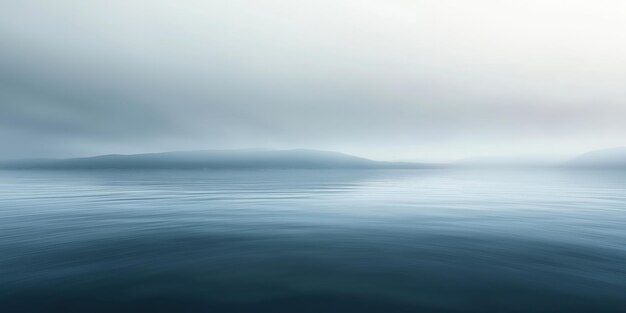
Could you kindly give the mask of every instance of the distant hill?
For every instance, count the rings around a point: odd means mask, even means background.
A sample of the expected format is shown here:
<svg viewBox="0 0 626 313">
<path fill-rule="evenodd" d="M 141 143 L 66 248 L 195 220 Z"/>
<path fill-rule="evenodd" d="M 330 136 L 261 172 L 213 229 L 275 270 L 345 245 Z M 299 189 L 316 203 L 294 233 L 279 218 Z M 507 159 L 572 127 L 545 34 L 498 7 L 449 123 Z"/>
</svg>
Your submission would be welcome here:
<svg viewBox="0 0 626 313">
<path fill-rule="evenodd" d="M 217 150 L 172 152 L 126 155 L 106 155 L 82 158 L 60 159 L 40 159 L 8 161 L 0 163 L 0 169 L 47 169 L 62 170 L 85 169 L 210 169 L 216 170 L 221 169 L 390 169 L 435 168 L 441 166 L 433 164 L 400 162 L 388 162 L 376 161 L 350 155 L 335 152 L 300 149 L 294 150 Z"/>
<path fill-rule="evenodd" d="M 616 148 L 599 150 L 586 153 L 569 160 L 566 164 L 566 166 L 573 167 L 606 168 L 622 168 L 626 169 L 626 147 L 619 148 Z"/>
</svg>

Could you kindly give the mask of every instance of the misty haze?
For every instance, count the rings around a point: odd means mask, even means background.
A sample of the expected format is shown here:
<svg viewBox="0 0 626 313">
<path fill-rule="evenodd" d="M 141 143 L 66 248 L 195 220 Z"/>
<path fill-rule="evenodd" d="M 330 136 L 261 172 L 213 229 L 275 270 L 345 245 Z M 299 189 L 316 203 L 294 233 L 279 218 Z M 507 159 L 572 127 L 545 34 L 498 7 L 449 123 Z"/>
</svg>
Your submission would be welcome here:
<svg viewBox="0 0 626 313">
<path fill-rule="evenodd" d="M 615 0 L 584 1 L 434 0 L 302 0 L 156 1 L 0 0 L 0 313 L 209 312 L 336 313 L 363 312 L 492 313 L 501 312 L 626 312 L 626 9 L 626 2 Z"/>
</svg>

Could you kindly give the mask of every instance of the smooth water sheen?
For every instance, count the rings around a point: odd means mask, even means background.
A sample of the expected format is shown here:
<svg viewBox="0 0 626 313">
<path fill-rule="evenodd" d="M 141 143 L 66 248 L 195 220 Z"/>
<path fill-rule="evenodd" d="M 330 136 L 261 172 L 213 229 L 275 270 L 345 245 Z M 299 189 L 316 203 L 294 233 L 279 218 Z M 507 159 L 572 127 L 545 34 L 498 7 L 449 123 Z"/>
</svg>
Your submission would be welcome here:
<svg viewBox="0 0 626 313">
<path fill-rule="evenodd" d="M 626 172 L 569 170 L 486 171 L 480 170 L 305 170 L 297 171 L 12 171 L 0 172 L 0 312 L 342 312 L 626 312 Z"/>
</svg>

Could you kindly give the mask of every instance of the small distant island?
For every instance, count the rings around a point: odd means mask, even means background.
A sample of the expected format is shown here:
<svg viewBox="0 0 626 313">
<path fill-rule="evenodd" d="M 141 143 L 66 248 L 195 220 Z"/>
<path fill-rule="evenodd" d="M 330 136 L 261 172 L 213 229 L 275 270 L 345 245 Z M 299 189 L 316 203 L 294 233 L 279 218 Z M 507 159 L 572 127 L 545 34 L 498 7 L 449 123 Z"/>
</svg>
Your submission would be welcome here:
<svg viewBox="0 0 626 313">
<path fill-rule="evenodd" d="M 116 169 L 209 169 L 213 170 L 228 169 L 410 169 L 439 168 L 443 166 L 439 164 L 403 162 L 390 162 L 378 161 L 336 152 L 304 149 L 295 149 L 291 150 L 219 150 L 185 151 L 124 155 L 106 155 L 91 157 L 63 159 L 32 159 L 8 161 L 0 163 L 0 169 L 16 169 L 85 170 Z"/>
</svg>

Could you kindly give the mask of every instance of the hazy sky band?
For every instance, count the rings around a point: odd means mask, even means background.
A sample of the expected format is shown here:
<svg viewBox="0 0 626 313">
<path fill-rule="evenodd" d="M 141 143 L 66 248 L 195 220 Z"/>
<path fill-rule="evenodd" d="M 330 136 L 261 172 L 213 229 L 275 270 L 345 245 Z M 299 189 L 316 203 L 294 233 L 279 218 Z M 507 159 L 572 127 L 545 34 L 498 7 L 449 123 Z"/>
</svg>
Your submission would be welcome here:
<svg viewBox="0 0 626 313">
<path fill-rule="evenodd" d="M 133 153 L 174 150 L 265 147 L 270 148 L 308 148 L 334 150 L 382 159 L 446 160 L 484 155 L 534 155 L 565 156 L 599 148 L 626 145 L 626 22 L 624 1 L 397 1 L 340 0 L 294 1 L 30 1 L 0 1 L 0 141 L 4 158 L 21 157 L 74 156 L 107 153 Z"/>
</svg>

